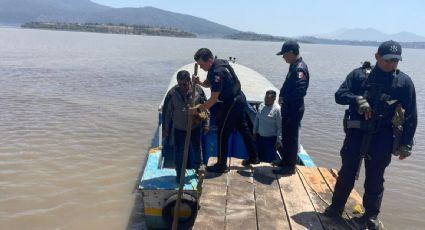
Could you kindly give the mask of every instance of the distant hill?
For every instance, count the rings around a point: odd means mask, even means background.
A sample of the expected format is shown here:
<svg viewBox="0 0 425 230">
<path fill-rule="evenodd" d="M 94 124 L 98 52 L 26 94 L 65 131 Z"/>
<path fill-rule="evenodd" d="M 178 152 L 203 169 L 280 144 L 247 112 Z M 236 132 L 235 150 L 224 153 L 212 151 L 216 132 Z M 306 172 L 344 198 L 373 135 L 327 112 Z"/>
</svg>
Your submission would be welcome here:
<svg viewBox="0 0 425 230">
<path fill-rule="evenodd" d="M 111 7 L 102 6 L 87 0 L 0 0 L 0 24 L 19 25 L 31 21 L 49 21 L 72 22 L 83 22 L 91 14 L 109 9 Z"/>
<path fill-rule="evenodd" d="M 315 37 L 319 38 L 339 40 L 363 41 L 375 41 L 380 42 L 388 40 L 394 40 L 400 42 L 425 42 L 425 37 L 412 33 L 406 32 L 402 32 L 394 34 L 387 34 L 372 28 L 367 28 L 365 29 L 340 29 L 329 34 L 315 35 Z"/>
<path fill-rule="evenodd" d="M 107 11 L 96 13 L 86 19 L 90 22 L 109 23 L 107 22 L 115 23 L 138 24 L 161 26 L 166 26 L 178 28 L 185 31 L 194 33 L 202 37 L 221 37 L 238 32 L 239 31 L 201 18 L 188 15 L 171 12 L 151 7 L 144 7 L 142 8 L 114 8 Z"/>
<path fill-rule="evenodd" d="M 240 31 L 201 18 L 167 11 L 151 7 L 133 8 L 114 8 L 100 5 L 87 0 L 0 0 L 0 24 L 9 25 L 20 25 L 27 22 L 37 21 L 44 22 L 93 23 L 111 23 L 118 24 L 122 23 L 132 25 L 145 25 L 171 27 L 176 28 L 193 33 L 201 37 L 221 37 L 238 32 Z"/>
<path fill-rule="evenodd" d="M 332 39 L 318 38 L 311 36 L 301 36 L 303 37 L 298 37 L 298 40 L 311 43 L 322 44 L 343 45 L 364 46 L 374 46 L 378 47 L 381 42 L 375 41 L 362 41 L 344 40 Z M 400 42 L 403 48 L 404 48 L 425 49 L 425 42 Z"/>
</svg>

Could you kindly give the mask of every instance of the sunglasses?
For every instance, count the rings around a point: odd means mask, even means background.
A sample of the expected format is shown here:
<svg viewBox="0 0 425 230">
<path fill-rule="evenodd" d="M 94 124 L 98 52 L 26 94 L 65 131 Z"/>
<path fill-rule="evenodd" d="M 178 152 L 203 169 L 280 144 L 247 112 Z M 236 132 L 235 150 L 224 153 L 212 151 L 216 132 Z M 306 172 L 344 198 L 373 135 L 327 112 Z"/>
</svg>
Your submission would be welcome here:
<svg viewBox="0 0 425 230">
<path fill-rule="evenodd" d="M 399 59 L 395 58 L 391 58 L 393 59 L 383 60 L 387 63 L 394 63 L 399 62 Z"/>
</svg>

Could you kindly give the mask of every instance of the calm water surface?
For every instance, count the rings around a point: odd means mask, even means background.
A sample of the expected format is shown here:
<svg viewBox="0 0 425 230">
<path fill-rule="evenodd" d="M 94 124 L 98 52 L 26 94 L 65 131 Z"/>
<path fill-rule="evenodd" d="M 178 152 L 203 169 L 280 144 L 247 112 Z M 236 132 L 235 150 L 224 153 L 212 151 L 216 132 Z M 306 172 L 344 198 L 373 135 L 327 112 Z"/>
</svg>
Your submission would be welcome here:
<svg viewBox="0 0 425 230">
<path fill-rule="evenodd" d="M 263 74 L 279 88 L 288 67 L 281 58 L 274 55 L 280 48 L 281 43 L 133 36 L 70 32 L 62 32 L 0 28 L 0 229 L 145 229 L 139 199 L 135 188 L 154 134 L 157 122 L 157 108 L 167 88 L 171 76 L 180 66 L 192 62 L 193 53 L 200 47 L 210 47 L 218 57 L 236 56 L 238 63 L 245 65 Z M 365 60 L 373 61 L 376 47 L 335 46 L 301 44 L 301 52 L 311 71 L 311 84 L 306 101 L 307 110 L 303 121 L 302 144 L 320 167 L 340 168 L 339 150 L 343 140 L 342 121 L 344 107 L 334 103 L 333 94 L 348 72 Z M 421 121 L 424 114 L 425 60 L 425 50 L 405 49 L 399 67 L 413 78 L 417 91 L 419 122 L 413 154 L 409 159 L 402 161 L 394 158 L 386 173 L 386 185 L 381 217 L 389 229 L 423 229 L 425 225 L 425 193 L 423 189 L 425 174 L 424 138 L 425 128 Z M 362 193 L 362 178 L 356 186 Z"/>
</svg>

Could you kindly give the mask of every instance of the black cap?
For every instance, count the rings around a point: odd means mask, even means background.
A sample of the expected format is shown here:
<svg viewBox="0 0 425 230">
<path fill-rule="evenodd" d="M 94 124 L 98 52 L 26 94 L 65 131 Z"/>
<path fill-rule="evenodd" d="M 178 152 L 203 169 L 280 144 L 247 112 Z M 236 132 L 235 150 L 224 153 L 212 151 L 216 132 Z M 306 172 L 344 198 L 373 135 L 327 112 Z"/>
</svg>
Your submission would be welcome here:
<svg viewBox="0 0 425 230">
<path fill-rule="evenodd" d="M 296 41 L 292 40 L 287 40 L 283 45 L 280 52 L 279 52 L 275 55 L 281 55 L 290 51 L 293 51 L 295 53 L 299 53 L 299 45 Z"/>
<path fill-rule="evenodd" d="M 388 41 L 386 41 L 380 44 L 379 48 L 378 49 L 378 54 L 383 60 L 387 60 L 394 59 L 402 60 L 402 59 L 401 55 L 402 51 L 401 45 L 397 42 L 392 40 Z"/>
</svg>

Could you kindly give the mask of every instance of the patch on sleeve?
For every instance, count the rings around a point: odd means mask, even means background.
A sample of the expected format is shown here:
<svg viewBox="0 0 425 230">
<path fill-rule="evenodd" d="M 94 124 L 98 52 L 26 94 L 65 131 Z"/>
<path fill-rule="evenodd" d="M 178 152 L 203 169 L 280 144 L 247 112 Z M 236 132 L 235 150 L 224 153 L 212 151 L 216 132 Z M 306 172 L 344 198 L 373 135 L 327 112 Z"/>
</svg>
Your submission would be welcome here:
<svg viewBox="0 0 425 230">
<path fill-rule="evenodd" d="M 218 75 L 216 75 L 215 78 L 215 82 L 217 83 L 221 82 L 221 77 Z"/>
<path fill-rule="evenodd" d="M 300 71 L 298 73 L 298 78 L 303 80 L 305 77 L 304 72 Z"/>
</svg>

